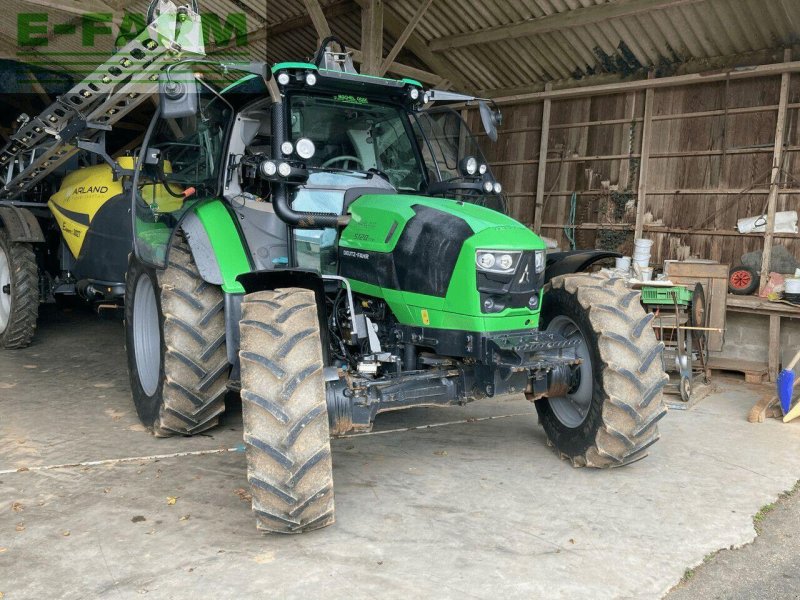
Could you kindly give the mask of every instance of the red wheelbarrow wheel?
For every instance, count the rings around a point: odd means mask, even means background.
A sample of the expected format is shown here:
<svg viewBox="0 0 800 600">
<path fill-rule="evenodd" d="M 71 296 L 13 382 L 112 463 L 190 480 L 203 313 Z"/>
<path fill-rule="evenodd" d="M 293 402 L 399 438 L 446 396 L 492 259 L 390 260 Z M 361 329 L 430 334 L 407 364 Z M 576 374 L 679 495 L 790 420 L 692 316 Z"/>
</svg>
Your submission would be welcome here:
<svg viewBox="0 0 800 600">
<path fill-rule="evenodd" d="M 752 268 L 744 265 L 740 265 L 730 269 L 728 284 L 729 291 L 734 294 L 743 295 L 748 295 L 753 293 L 757 290 L 759 283 L 759 274 Z"/>
</svg>

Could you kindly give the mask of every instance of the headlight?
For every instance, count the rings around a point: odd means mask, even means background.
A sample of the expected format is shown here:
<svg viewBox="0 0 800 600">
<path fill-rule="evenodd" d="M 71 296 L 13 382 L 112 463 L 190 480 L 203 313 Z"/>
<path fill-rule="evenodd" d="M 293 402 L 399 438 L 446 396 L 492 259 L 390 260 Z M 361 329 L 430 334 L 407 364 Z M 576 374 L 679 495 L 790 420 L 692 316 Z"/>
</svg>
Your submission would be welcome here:
<svg viewBox="0 0 800 600">
<path fill-rule="evenodd" d="M 476 250 L 476 265 L 480 271 L 506 274 L 513 273 L 516 269 L 520 260 L 522 252 L 514 250 Z"/>
<path fill-rule="evenodd" d="M 312 86 L 316 85 L 317 81 L 317 76 L 313 73 L 307 73 L 305 77 L 305 81 L 308 86 Z"/>
<path fill-rule="evenodd" d="M 412 88 L 409 93 L 411 99 L 415 101 L 419 98 L 420 93 L 418 89 L 416 88 Z"/>
<path fill-rule="evenodd" d="M 277 80 L 280 85 L 287 85 L 290 81 L 290 75 L 287 73 L 283 72 L 278 75 Z"/>
<path fill-rule="evenodd" d="M 296 152 L 302 159 L 307 160 L 313 157 L 315 153 L 315 145 L 310 139 L 306 138 L 302 138 L 296 141 Z"/>
<path fill-rule="evenodd" d="M 287 156 L 291 155 L 294 150 L 294 148 L 291 142 L 287 141 L 286 141 L 281 144 L 281 151 L 283 155 Z"/>
<path fill-rule="evenodd" d="M 277 166 L 275 162 L 271 161 L 263 161 L 260 165 L 261 173 L 266 177 L 271 177 L 275 175 L 277 171 Z"/>
<path fill-rule="evenodd" d="M 287 163 L 283 162 L 285 163 L 281 163 L 278 167 L 278 173 L 283 177 L 288 177 L 291 173 L 291 166 Z"/>
<path fill-rule="evenodd" d="M 479 167 L 479 174 L 483 175 L 486 173 L 488 168 L 486 164 L 485 163 L 481 163 Z"/>
<path fill-rule="evenodd" d="M 502 191 L 502 186 L 499 182 L 495 182 L 493 188 L 494 193 L 499 195 Z"/>
<path fill-rule="evenodd" d="M 478 266 L 485 270 L 489 270 L 493 268 L 495 264 L 496 260 L 495 256 L 491 253 L 478 253 L 476 260 Z"/>
<path fill-rule="evenodd" d="M 469 176 L 473 176 L 477 174 L 478 168 L 478 163 L 477 158 L 470 156 L 463 158 L 460 162 L 459 167 L 462 175 Z"/>
<path fill-rule="evenodd" d="M 542 250 L 536 250 L 535 253 L 535 272 L 538 274 L 542 273 L 545 269 L 546 263 L 546 251 Z"/>
<path fill-rule="evenodd" d="M 497 265 L 500 269 L 505 270 L 510 270 L 514 263 L 513 258 L 510 254 L 501 254 L 497 260 Z"/>
<path fill-rule="evenodd" d="M 483 185 L 483 189 L 485 193 L 492 193 L 494 186 L 492 182 L 490 181 L 485 181 Z"/>
</svg>

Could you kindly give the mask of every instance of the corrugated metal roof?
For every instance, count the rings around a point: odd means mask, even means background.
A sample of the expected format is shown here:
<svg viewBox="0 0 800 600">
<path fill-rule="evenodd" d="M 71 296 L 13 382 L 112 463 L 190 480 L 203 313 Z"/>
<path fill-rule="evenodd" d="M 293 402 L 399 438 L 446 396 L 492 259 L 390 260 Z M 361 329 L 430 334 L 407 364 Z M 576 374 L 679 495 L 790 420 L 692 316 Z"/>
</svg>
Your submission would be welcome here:
<svg viewBox="0 0 800 600">
<path fill-rule="evenodd" d="M 800 42 L 800 0 L 434 0 L 416 30 L 417 54 L 404 50 L 396 61 L 435 73 L 445 79 L 456 79 L 468 90 L 499 94 L 514 88 L 535 88 L 549 82 L 582 80 L 590 84 L 594 75 L 611 74 L 641 78 L 648 69 L 664 75 L 688 63 L 700 63 L 726 57 L 731 64 L 743 56 Z M 251 36 L 247 48 L 219 48 L 207 41 L 209 48 L 229 56 L 233 50 L 243 52 L 254 59 L 275 61 L 305 58 L 314 53 L 317 36 L 307 16 L 303 0 L 199 0 L 203 14 L 215 13 L 224 19 L 230 14 L 245 12 Z M 0 20 L 0 57 L 32 60 L 51 68 L 80 69 L 78 63 L 94 60 L 75 53 L 91 51 L 111 53 L 114 36 L 99 36 L 93 48 L 86 48 L 79 31 L 68 36 L 49 33 L 47 46 L 23 49 L 17 45 L 17 19 Z M 361 0 L 319 0 L 333 32 L 355 48 L 360 44 Z M 4 5 L 12 12 L 47 12 L 49 24 L 79 22 L 74 0 L 10 0 Z M 414 14 L 423 0 L 385 0 L 384 55 L 390 50 L 401 28 Z M 498 39 L 475 45 L 472 40 L 452 37 L 489 31 Z M 126 11 L 144 15 L 149 0 L 134 0 L 125 4 Z M 525 27 L 539 28 L 539 33 L 517 35 Z M 96 11 L 101 0 L 86 3 Z M 118 25 L 123 15 L 117 11 L 114 22 Z M 438 64 L 430 64 L 430 55 L 439 58 Z M 61 11 L 49 7 L 59 5 L 70 8 Z"/>
</svg>

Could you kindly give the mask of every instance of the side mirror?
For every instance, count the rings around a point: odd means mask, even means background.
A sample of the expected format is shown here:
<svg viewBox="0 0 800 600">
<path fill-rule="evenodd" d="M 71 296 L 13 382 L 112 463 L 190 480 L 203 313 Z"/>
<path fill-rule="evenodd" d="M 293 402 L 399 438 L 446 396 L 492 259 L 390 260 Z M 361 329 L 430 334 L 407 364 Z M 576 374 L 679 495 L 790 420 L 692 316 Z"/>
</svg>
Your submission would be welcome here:
<svg viewBox="0 0 800 600">
<path fill-rule="evenodd" d="M 496 142 L 498 137 L 497 127 L 502 124 L 502 115 L 499 110 L 490 108 L 487 102 L 483 100 L 479 100 L 479 108 L 482 122 L 486 135 L 494 142 Z"/>
<path fill-rule="evenodd" d="M 171 119 L 183 118 L 196 115 L 198 111 L 198 99 L 199 95 L 196 81 L 192 72 L 184 71 L 163 72 L 159 77 L 159 92 L 162 118 Z"/>
</svg>

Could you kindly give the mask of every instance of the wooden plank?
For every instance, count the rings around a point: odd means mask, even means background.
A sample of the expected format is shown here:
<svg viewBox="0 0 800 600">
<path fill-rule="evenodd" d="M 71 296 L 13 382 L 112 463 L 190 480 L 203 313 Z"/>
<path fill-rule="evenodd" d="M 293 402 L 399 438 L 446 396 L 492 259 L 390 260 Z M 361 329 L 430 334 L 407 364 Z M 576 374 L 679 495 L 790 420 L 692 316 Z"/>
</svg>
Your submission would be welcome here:
<svg viewBox="0 0 800 600">
<path fill-rule="evenodd" d="M 406 43 L 408 39 L 414 31 L 421 20 L 424 16 L 431 4 L 433 0 L 423 0 L 422 3 L 409 21 L 406 27 L 396 41 L 389 53 L 380 66 L 377 76 L 383 76 L 387 71 L 390 65 L 395 59 Z"/>
<path fill-rule="evenodd" d="M 779 105 L 775 131 L 774 149 L 770 182 L 770 190 L 767 202 L 767 212 L 760 278 L 760 289 L 764 289 L 769 280 L 771 258 L 774 235 L 775 217 L 779 184 L 782 174 L 781 170 L 783 163 L 783 151 L 787 108 L 791 76 L 790 72 L 784 72 L 781 77 Z M 787 62 L 791 59 L 791 49 L 786 49 L 784 57 Z"/>
<path fill-rule="evenodd" d="M 593 85 L 571 88 L 494 97 L 496 104 L 513 104 L 543 100 L 547 98 L 554 100 L 611 94 L 618 94 L 636 90 L 669 88 L 700 84 L 705 84 L 723 81 L 729 78 L 733 81 L 745 79 L 767 77 L 789 72 L 800 72 L 800 61 L 786 62 L 761 65 L 745 69 L 727 70 L 711 73 L 696 73 L 681 75 L 597 85 Z"/>
<path fill-rule="evenodd" d="M 776 314 L 769 315 L 769 332 L 768 355 L 769 382 L 776 382 L 779 368 L 780 334 L 781 316 Z"/>
<path fill-rule="evenodd" d="M 490 43 L 522 37 L 528 37 L 550 32 L 587 25 L 636 14 L 660 10 L 671 7 L 696 3 L 700 0 L 616 0 L 618 1 L 571 9 L 537 18 L 511 24 L 506 24 L 476 31 L 445 36 L 432 40 L 430 44 L 431 51 L 439 52 L 464 47 Z"/>
<path fill-rule="evenodd" d="M 641 152 L 639 171 L 639 178 L 637 190 L 636 213 L 636 217 L 634 235 L 634 239 L 641 238 L 643 230 L 645 209 L 647 193 L 647 182 L 649 162 L 649 157 L 652 134 L 652 122 L 654 95 L 653 89 L 647 89 L 645 94 Z"/>
<path fill-rule="evenodd" d="M 727 299 L 727 307 L 730 312 L 740 312 L 754 314 L 763 314 L 767 315 L 776 314 L 782 314 L 792 317 L 800 317 L 800 306 L 794 306 L 779 302 L 771 302 L 757 296 L 728 294 Z"/>
<path fill-rule="evenodd" d="M 539 166 L 537 172 L 537 178 L 534 217 L 534 231 L 540 231 L 543 218 L 544 200 L 548 145 L 550 117 L 551 113 L 551 101 L 547 98 L 543 104 L 539 152 Z"/>
<path fill-rule="evenodd" d="M 319 3 L 319 0 L 303 0 L 305 6 L 318 37 L 317 44 L 319 46 L 323 40 L 331 35 L 331 31 L 327 21 L 327 19 Z"/>
<path fill-rule="evenodd" d="M 719 357 L 711 357 L 708 363 L 708 367 L 715 370 L 740 372 L 744 374 L 746 383 L 762 383 L 764 378 L 768 373 L 768 364 L 756 361 L 746 361 L 738 359 L 731 359 Z"/>
</svg>

